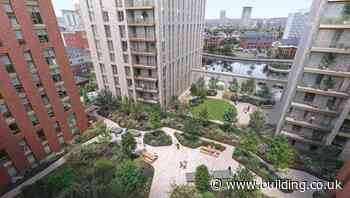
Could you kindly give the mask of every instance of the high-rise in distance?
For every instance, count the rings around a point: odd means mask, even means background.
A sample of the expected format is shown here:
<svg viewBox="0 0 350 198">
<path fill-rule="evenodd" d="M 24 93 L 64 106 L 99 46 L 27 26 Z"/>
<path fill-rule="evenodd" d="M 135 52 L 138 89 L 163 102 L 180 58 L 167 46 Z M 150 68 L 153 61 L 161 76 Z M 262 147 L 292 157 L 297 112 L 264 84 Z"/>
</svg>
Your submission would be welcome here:
<svg viewBox="0 0 350 198">
<path fill-rule="evenodd" d="M 350 22 L 350 1 L 320 0 L 314 2 L 311 10 L 309 20 L 306 24 L 306 32 L 301 41 L 290 75 L 289 84 L 284 95 L 283 100 L 282 115 L 277 128 L 277 134 L 283 134 L 290 138 L 292 144 L 300 148 L 313 151 L 325 145 L 335 145 L 343 151 L 341 157 L 344 159 L 350 159 L 350 117 L 349 113 L 350 109 Z"/>
<path fill-rule="evenodd" d="M 200 66 L 202 61 L 202 55 L 203 37 L 206 0 L 90 0 L 80 1 L 80 8 L 86 29 L 99 89 L 107 89 L 117 96 L 125 96 L 135 101 L 151 104 L 159 104 L 165 107 L 169 104 L 173 96 L 177 96 L 184 92 L 191 84 L 191 67 Z"/>
<path fill-rule="evenodd" d="M 245 28 L 249 26 L 250 24 L 251 17 L 253 8 L 254 7 L 246 6 L 244 7 L 243 8 L 241 17 L 241 21 L 240 23 L 242 28 Z"/>
<path fill-rule="evenodd" d="M 64 148 L 65 143 L 69 142 L 75 136 L 85 131 L 88 123 L 72 73 L 69 67 L 69 62 L 66 56 L 53 8 L 50 0 L 2 0 L 0 4 L 0 130 L 0 185 L 5 185 L 22 177 L 27 171 L 52 158 Z"/>
</svg>

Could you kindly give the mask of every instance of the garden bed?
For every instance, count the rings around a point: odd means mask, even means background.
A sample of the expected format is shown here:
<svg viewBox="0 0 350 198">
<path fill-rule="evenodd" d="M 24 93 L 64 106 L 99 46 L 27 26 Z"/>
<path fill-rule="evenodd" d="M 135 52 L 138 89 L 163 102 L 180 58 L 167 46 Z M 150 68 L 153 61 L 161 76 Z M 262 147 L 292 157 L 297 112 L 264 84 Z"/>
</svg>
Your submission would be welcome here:
<svg viewBox="0 0 350 198">
<path fill-rule="evenodd" d="M 170 136 L 163 131 L 161 130 L 156 130 L 156 131 L 148 133 L 147 132 L 144 136 L 144 143 L 153 146 L 168 146 L 172 145 L 172 140 L 171 136 Z"/>
<path fill-rule="evenodd" d="M 207 147 L 209 146 L 215 149 L 220 151 L 224 151 L 227 148 L 222 145 L 217 143 L 216 143 L 208 141 L 202 140 L 198 137 L 198 139 L 194 141 L 190 141 L 185 139 L 183 134 L 179 133 L 175 133 L 175 136 L 181 145 L 187 147 L 195 149 L 200 147 L 203 146 Z"/>
<path fill-rule="evenodd" d="M 123 191 L 123 188 L 115 182 L 116 177 L 115 174 L 119 174 L 123 171 L 118 171 L 127 161 L 135 164 L 144 179 L 138 181 L 140 186 L 129 196 L 141 198 L 145 198 L 149 196 L 150 187 L 154 172 L 153 168 L 139 160 L 130 161 L 130 160 L 122 157 L 120 146 L 113 144 L 92 144 L 82 148 L 68 157 L 67 162 L 62 166 L 40 180 L 33 184 L 25 187 L 17 198 L 37 198 L 60 197 L 60 198 L 73 197 L 79 198 L 86 197 L 94 193 L 98 197 L 119 197 L 119 192 Z"/>
<path fill-rule="evenodd" d="M 258 158 L 249 152 L 244 150 L 240 148 L 236 148 L 233 153 L 232 155 L 233 159 L 244 165 L 247 168 L 253 172 L 258 175 L 265 181 L 269 181 L 286 180 L 286 179 L 279 176 L 265 164 Z M 285 193 L 292 193 L 293 191 L 292 189 L 286 190 L 278 189 Z"/>
</svg>

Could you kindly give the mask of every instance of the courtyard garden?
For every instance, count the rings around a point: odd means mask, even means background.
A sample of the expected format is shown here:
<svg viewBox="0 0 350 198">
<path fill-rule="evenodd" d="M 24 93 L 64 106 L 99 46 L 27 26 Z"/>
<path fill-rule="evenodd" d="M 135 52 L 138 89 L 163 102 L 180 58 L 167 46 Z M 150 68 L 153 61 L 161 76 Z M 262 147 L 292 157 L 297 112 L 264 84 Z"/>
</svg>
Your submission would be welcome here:
<svg viewBox="0 0 350 198">
<path fill-rule="evenodd" d="M 240 148 L 242 152 L 232 156 L 253 171 L 260 168 L 261 164 L 257 163 L 256 158 L 263 160 L 266 164 L 270 164 L 273 168 L 268 169 L 259 175 L 265 178 L 275 177 L 276 172 L 290 168 L 308 172 L 322 179 L 332 180 L 341 164 L 334 156 L 327 155 L 323 155 L 322 152 L 309 154 L 306 152 L 299 152 L 289 145 L 286 137 L 274 137 L 274 129 L 265 123 L 265 116 L 263 112 L 258 110 L 250 114 L 250 119 L 247 126 L 237 126 L 237 120 L 238 114 L 234 106 L 224 101 L 207 99 L 201 96 L 204 102 L 194 107 L 174 100 L 166 111 L 158 106 L 152 106 L 144 104 L 131 102 L 126 99 L 122 100 L 115 98 L 113 103 L 118 104 L 113 111 L 108 112 L 108 117 L 123 127 L 145 131 L 156 130 L 166 126 L 183 132 L 183 134 L 176 134 L 179 143 L 190 148 L 197 148 L 206 144 L 199 140 L 201 136 L 203 137 Z M 161 138 L 151 135 L 147 141 L 158 145 Z M 211 122 L 212 117 L 210 115 L 214 116 L 217 120 L 219 116 L 223 124 Z M 249 152 L 252 156 L 247 157 L 238 155 Z M 205 92 L 196 86 L 195 90 L 199 93 Z M 323 150 L 332 150 L 332 148 L 325 147 Z M 213 105 L 217 107 L 209 110 Z M 215 103 L 210 106 L 209 103 Z M 214 148 L 219 146 L 213 145 Z"/>
<path fill-rule="evenodd" d="M 130 148 L 134 148 L 136 144 L 135 140 L 123 137 L 122 144 L 114 144 L 110 143 L 110 137 L 104 136 L 98 143 L 94 143 L 81 147 L 68 155 L 66 163 L 48 175 L 32 185 L 24 187 L 18 198 L 85 198 L 104 197 L 108 198 L 117 197 L 127 197 L 144 198 L 148 197 L 153 176 L 154 171 L 152 167 L 141 160 L 131 155 Z M 128 138 L 133 136 L 126 135 Z"/>
</svg>

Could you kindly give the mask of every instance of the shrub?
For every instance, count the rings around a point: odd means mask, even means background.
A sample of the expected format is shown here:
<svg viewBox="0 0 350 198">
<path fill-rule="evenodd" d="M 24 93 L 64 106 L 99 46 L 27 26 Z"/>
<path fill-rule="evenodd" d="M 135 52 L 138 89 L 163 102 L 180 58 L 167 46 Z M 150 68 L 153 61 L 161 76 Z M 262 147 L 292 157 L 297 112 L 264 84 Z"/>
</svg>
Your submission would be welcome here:
<svg viewBox="0 0 350 198">
<path fill-rule="evenodd" d="M 205 165 L 201 165 L 196 168 L 195 179 L 195 184 L 197 189 L 201 192 L 206 192 L 210 190 L 210 186 L 209 181 L 210 183 L 210 177 L 208 169 Z"/>
<path fill-rule="evenodd" d="M 152 112 L 150 115 L 149 124 L 153 130 L 154 129 L 160 128 L 161 120 L 160 114 L 157 112 Z"/>
<path fill-rule="evenodd" d="M 198 192 L 196 188 L 188 185 L 175 185 L 172 187 L 173 189 L 171 193 L 170 198 L 202 198 L 201 194 Z"/>
<path fill-rule="evenodd" d="M 295 152 L 290 146 L 287 139 L 279 136 L 279 137 L 274 138 L 273 141 L 269 147 L 267 153 L 267 158 L 273 165 L 276 169 L 283 169 L 288 168 L 288 167 L 294 160 L 295 156 Z"/>
<path fill-rule="evenodd" d="M 235 107 L 232 107 L 224 111 L 223 119 L 227 124 L 231 125 L 233 123 L 237 123 L 238 119 L 237 117 L 238 115 L 237 111 Z"/>
<path fill-rule="evenodd" d="M 172 144 L 172 141 L 171 136 L 167 135 L 164 131 L 160 130 L 157 130 L 157 131 L 150 133 L 146 133 L 144 136 L 144 140 L 145 144 L 147 144 L 153 146 L 168 146 Z"/>
<path fill-rule="evenodd" d="M 265 125 L 266 122 L 265 119 L 264 113 L 260 111 L 254 111 L 251 115 L 250 113 L 249 127 L 253 129 L 258 132 L 258 131 L 262 130 Z"/>
<path fill-rule="evenodd" d="M 177 133 L 175 133 L 175 136 L 181 145 L 191 148 L 193 148 L 194 149 L 199 147 L 202 146 L 202 141 L 200 139 L 190 140 L 186 139 L 183 134 Z"/>
<path fill-rule="evenodd" d="M 132 151 L 136 148 L 136 141 L 132 134 L 128 132 L 122 135 L 122 139 L 121 143 L 123 152 L 127 155 L 130 156 L 132 155 Z"/>
<path fill-rule="evenodd" d="M 143 174 L 142 169 L 137 166 L 134 161 L 128 160 L 124 162 L 123 162 L 117 170 L 115 174 L 116 175 L 114 179 L 112 181 L 112 190 L 113 192 L 121 197 L 134 197 L 132 196 L 135 192 L 135 191 L 143 185 L 145 181 L 145 178 Z"/>
</svg>

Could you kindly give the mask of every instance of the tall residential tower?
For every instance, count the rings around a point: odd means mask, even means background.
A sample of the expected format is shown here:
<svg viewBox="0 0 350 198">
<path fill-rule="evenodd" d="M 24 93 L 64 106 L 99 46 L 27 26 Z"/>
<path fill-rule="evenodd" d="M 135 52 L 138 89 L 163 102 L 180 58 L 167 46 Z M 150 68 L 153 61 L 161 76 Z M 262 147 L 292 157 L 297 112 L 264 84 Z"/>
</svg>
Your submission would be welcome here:
<svg viewBox="0 0 350 198">
<path fill-rule="evenodd" d="M 283 106 L 281 119 L 277 128 L 277 133 L 281 133 L 287 135 L 290 139 L 292 144 L 298 147 L 305 149 L 315 150 L 321 146 L 328 145 L 334 145 L 343 150 L 342 158 L 350 158 L 350 118 L 349 114 L 350 108 L 350 21 L 350 1 L 319 0 L 315 0 L 312 7 L 309 19 L 306 25 L 307 32 L 305 32 L 298 50 L 290 76 L 289 83 L 283 98 L 284 105 Z"/>
<path fill-rule="evenodd" d="M 241 18 L 241 27 L 244 28 L 249 27 L 251 18 L 252 12 L 253 7 L 250 7 L 247 6 L 243 7 Z"/>
<path fill-rule="evenodd" d="M 29 170 L 36 167 L 41 163 L 51 158 L 61 151 L 65 144 L 75 136 L 83 132 L 88 126 L 87 118 L 80 100 L 79 91 L 76 86 L 62 42 L 53 8 L 50 0 L 27 0 L 23 1 L 9 0 L 2 0 L 0 4 L 0 130 L 0 185 L 5 185 L 20 178 Z"/>
<path fill-rule="evenodd" d="M 166 106 L 173 96 L 178 96 L 190 86 L 191 80 L 191 68 L 201 65 L 201 55 L 203 40 L 205 9 L 206 0 L 88 0 L 81 0 L 80 5 L 83 18 L 85 24 L 99 89 L 109 89 L 114 95 L 129 97 L 135 101 Z"/>
</svg>

